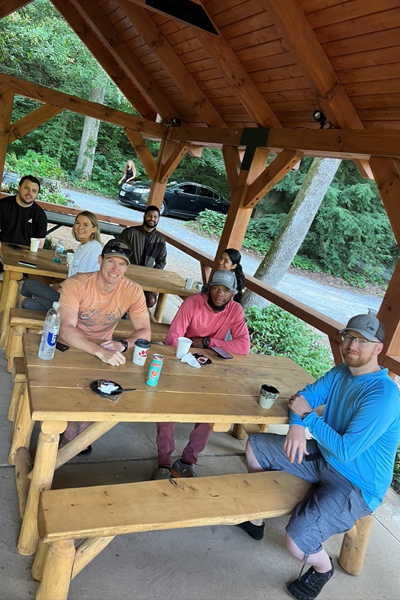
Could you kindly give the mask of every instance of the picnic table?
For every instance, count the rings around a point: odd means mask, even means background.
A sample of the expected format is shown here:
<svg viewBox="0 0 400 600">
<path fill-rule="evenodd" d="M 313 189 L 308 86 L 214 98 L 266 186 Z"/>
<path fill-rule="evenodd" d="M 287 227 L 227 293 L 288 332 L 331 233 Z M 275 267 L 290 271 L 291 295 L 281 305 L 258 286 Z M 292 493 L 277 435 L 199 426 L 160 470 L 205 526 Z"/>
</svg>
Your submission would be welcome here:
<svg viewBox="0 0 400 600">
<path fill-rule="evenodd" d="M 223 360 L 208 350 L 201 351 L 212 359 L 212 364 L 196 369 L 175 359 L 176 348 L 165 346 L 151 346 L 150 355 L 161 352 L 164 357 L 164 364 L 157 387 L 149 387 L 145 382 L 149 361 L 142 367 L 132 364 L 132 349 L 126 353 L 126 363 L 118 368 L 100 362 L 96 357 L 73 348 L 62 354 L 57 352 L 52 361 L 44 361 L 37 358 L 39 335 L 30 333 L 23 336 L 27 384 L 15 424 L 13 444 L 14 451 L 29 448 L 30 437 L 34 422 L 41 421 L 41 429 L 18 547 L 19 554 L 30 555 L 36 551 L 38 538 L 37 525 L 37 512 L 40 492 L 51 487 L 55 469 L 66 463 L 88 445 L 121 422 L 171 422 L 208 423 L 216 431 L 228 431 L 232 423 L 250 423 L 258 425 L 288 422 L 287 401 L 294 391 L 313 381 L 312 377 L 289 358 L 252 354 L 246 356 L 234 355 L 233 360 Z M 116 404 L 95 394 L 90 388 L 90 383 L 98 379 L 111 379 L 125 388 L 135 387 L 136 391 L 123 393 Z M 88 421 L 92 424 L 73 440 L 58 450 L 59 435 L 66 429 L 68 421 Z M 262 409 L 258 403 L 260 386 L 267 382 L 280 389 L 280 396 L 271 409 Z"/>
<path fill-rule="evenodd" d="M 9 310 L 16 305 L 18 296 L 18 284 L 25 274 L 57 279 L 67 279 L 68 269 L 65 263 L 53 263 L 54 254 L 52 250 L 41 249 L 36 253 L 30 252 L 29 248 L 21 246 L 16 248 L 4 243 L 2 247 L 4 269 L 5 273 L 0 302 L 0 313 L 3 312 L 2 329 L 0 337 L 0 347 L 4 348 L 7 343 L 9 330 Z M 185 279 L 175 272 L 130 265 L 127 270 L 126 277 L 138 283 L 144 291 L 151 291 L 159 295 L 153 318 L 158 322 L 161 322 L 168 294 L 173 294 L 183 298 L 199 292 L 197 289 L 185 290 Z M 34 263 L 37 267 L 31 267 L 19 264 L 19 261 Z"/>
</svg>

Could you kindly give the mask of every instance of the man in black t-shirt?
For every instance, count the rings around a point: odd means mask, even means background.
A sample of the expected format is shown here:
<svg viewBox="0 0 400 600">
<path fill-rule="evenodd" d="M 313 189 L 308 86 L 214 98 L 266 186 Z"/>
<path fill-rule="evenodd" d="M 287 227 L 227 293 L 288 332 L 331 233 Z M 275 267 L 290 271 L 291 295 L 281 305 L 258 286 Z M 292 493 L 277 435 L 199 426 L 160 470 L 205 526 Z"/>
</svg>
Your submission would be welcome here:
<svg viewBox="0 0 400 600">
<path fill-rule="evenodd" d="M 40 239 L 39 247 L 42 248 L 45 240 L 47 228 L 47 218 L 45 213 L 42 208 L 37 205 L 35 201 L 40 191 L 40 181 L 35 177 L 28 175 L 21 178 L 18 187 L 17 195 L 0 199 L 0 253 L 1 251 L 1 243 L 5 242 L 27 246 L 30 246 L 30 240 L 32 237 Z"/>
</svg>

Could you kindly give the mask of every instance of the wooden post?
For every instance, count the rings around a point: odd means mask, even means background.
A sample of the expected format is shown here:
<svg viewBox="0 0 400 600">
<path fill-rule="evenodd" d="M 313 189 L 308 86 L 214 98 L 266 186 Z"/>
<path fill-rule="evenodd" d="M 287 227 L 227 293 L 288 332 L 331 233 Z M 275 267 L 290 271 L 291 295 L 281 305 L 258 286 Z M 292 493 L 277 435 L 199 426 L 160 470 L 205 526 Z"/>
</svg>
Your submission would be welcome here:
<svg viewBox="0 0 400 600">
<path fill-rule="evenodd" d="M 4 84 L 0 84 L 0 172 L 2 175 L 4 168 L 7 148 L 9 141 L 10 130 L 12 113 L 14 93 L 7 91 L 7 86 Z"/>
<path fill-rule="evenodd" d="M 160 293 L 158 297 L 158 298 L 154 313 L 154 318 L 156 322 L 161 322 L 168 296 L 168 294 L 164 294 Z"/>
<path fill-rule="evenodd" d="M 355 524 L 352 529 L 345 533 L 344 536 L 338 561 L 341 567 L 347 572 L 352 575 L 357 575 L 361 573 L 370 536 L 373 522 L 374 519 L 372 514 L 359 519 Z"/>
<path fill-rule="evenodd" d="M 31 573 L 33 578 L 38 581 L 41 581 L 43 576 L 43 571 L 47 556 L 49 548 L 49 543 L 39 542 L 38 550 L 37 550 L 34 561 L 32 565 Z"/>
<path fill-rule="evenodd" d="M 37 527 L 38 511 L 38 504 L 40 492 L 51 488 L 53 478 L 59 440 L 59 434 L 63 432 L 67 426 L 67 422 L 42 422 L 38 443 L 33 472 L 30 488 L 17 549 L 18 553 L 26 556 L 34 554 L 37 548 L 38 542 L 38 531 Z M 55 596 L 48 596 L 48 598 L 55 598 Z"/>
<path fill-rule="evenodd" d="M 30 440 L 34 424 L 30 415 L 29 398 L 27 390 L 25 386 L 24 394 L 20 399 L 17 411 L 13 433 L 12 441 L 9 456 L 10 465 L 15 463 L 15 455 L 17 450 L 22 447 L 29 449 Z"/>
<path fill-rule="evenodd" d="M 44 566 L 42 580 L 36 596 L 36 600 L 67 600 L 73 565 L 75 554 L 74 540 L 65 540 L 50 544 L 47 554 Z"/>
<path fill-rule="evenodd" d="M 5 293 L 6 294 L 4 302 L 3 316 L 1 333 L 0 338 L 0 347 L 4 349 L 8 340 L 9 328 L 9 315 L 10 309 L 16 305 L 18 294 L 19 281 L 22 279 L 23 275 L 22 273 L 12 272 L 9 277 L 8 284 Z"/>
<path fill-rule="evenodd" d="M 26 325 L 17 325 L 10 328 L 9 333 L 9 339 L 8 339 L 6 356 L 4 356 L 8 359 L 7 366 L 7 371 L 12 373 L 13 364 L 15 356 L 23 356 L 22 345 L 22 336 L 26 331 Z"/>
<path fill-rule="evenodd" d="M 167 178 L 163 179 L 163 169 L 177 145 L 165 138 L 161 142 L 158 154 L 157 163 L 157 171 L 156 176 L 152 184 L 147 203 L 147 205 L 154 205 L 161 209 L 164 198 L 165 191 L 168 180 Z"/>
<path fill-rule="evenodd" d="M 26 383 L 22 382 L 17 382 L 17 380 L 14 384 L 12 394 L 8 411 L 7 417 L 9 421 L 14 422 L 17 412 L 20 401 L 24 393 L 25 393 Z"/>
<path fill-rule="evenodd" d="M 55 470 L 57 469 L 74 457 L 80 452 L 118 424 L 119 423 L 115 422 L 96 422 L 92 424 L 75 438 L 60 448 L 57 455 L 55 463 Z"/>
<path fill-rule="evenodd" d="M 31 455 L 28 449 L 22 447 L 17 450 L 15 457 L 15 472 L 16 486 L 18 498 L 20 516 L 23 518 L 25 511 L 30 485 L 30 481 L 28 475 L 32 467 Z"/>
<path fill-rule="evenodd" d="M 71 579 L 75 577 L 113 540 L 115 536 L 111 536 L 109 537 L 105 537 L 91 538 L 84 540 L 82 544 L 77 548 L 76 552 L 75 561 L 74 561 Z"/>
</svg>

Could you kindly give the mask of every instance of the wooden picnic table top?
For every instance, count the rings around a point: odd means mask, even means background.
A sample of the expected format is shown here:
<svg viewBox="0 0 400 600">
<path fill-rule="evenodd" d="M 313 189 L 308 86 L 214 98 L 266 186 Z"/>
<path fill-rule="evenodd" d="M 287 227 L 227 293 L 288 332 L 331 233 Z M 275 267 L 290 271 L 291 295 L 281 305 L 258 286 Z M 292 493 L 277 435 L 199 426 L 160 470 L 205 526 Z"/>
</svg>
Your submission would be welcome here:
<svg viewBox="0 0 400 600">
<path fill-rule="evenodd" d="M 288 423 L 287 401 L 292 394 L 314 379 L 289 358 L 252 354 L 246 356 L 234 355 L 233 360 L 223 360 L 209 350 L 200 351 L 212 359 L 212 364 L 195 369 L 175 358 L 176 347 L 152 345 L 145 365 L 140 367 L 132 363 L 132 349 L 126 353 L 127 363 L 117 368 L 100 362 L 98 358 L 71 347 L 66 353 L 56 353 L 53 360 L 46 362 L 37 357 L 39 338 L 38 334 L 24 334 L 24 349 L 32 419 L 36 421 L 77 421 L 156 422 L 261 423 Z M 113 403 L 95 394 L 89 387 L 91 382 L 98 379 L 108 379 L 116 382 L 124 388 L 136 387 L 136 391 L 123 393 L 117 402 Z M 158 386 L 152 388 L 144 382 L 153 353 L 161 353 L 165 358 Z M 258 405 L 259 390 L 263 383 L 268 383 L 280 389 L 280 396 L 271 409 L 265 410 Z"/>
</svg>

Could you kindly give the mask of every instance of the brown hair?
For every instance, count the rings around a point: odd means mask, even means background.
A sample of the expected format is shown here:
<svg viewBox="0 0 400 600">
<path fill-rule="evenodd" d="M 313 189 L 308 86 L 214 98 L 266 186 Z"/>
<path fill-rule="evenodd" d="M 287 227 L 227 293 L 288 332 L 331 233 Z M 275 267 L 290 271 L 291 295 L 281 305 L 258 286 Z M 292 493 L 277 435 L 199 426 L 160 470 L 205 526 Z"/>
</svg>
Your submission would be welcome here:
<svg viewBox="0 0 400 600">
<path fill-rule="evenodd" d="M 90 220 L 92 226 L 97 228 L 92 234 L 91 239 L 95 239 L 97 241 L 101 243 L 100 233 L 100 226 L 97 218 L 94 214 L 89 211 L 83 211 L 77 215 L 74 224 L 75 225 L 77 218 L 81 216 L 86 217 Z M 72 231 L 74 238 L 78 241 L 79 241 L 77 237 L 76 236 L 74 228 L 73 227 Z"/>
</svg>

